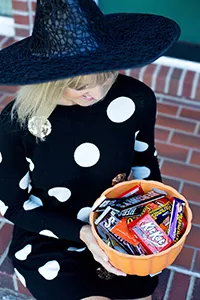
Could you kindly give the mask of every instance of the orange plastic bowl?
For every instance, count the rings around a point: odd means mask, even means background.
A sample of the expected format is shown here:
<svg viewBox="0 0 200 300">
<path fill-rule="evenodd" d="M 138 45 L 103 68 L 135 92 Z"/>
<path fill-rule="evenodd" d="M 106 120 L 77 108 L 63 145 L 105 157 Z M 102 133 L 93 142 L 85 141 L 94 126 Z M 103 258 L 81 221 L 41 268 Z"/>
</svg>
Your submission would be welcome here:
<svg viewBox="0 0 200 300">
<path fill-rule="evenodd" d="M 191 229 L 192 213 L 187 201 L 178 191 L 171 187 L 155 181 L 135 180 L 124 182 L 120 183 L 115 186 L 104 191 L 94 204 L 95 206 L 103 201 L 103 195 L 110 198 L 115 197 L 134 186 L 135 185 L 140 183 L 145 193 L 146 192 L 151 191 L 152 187 L 158 188 L 163 190 L 167 192 L 167 196 L 170 197 L 174 196 L 183 200 L 186 204 L 185 210 L 185 214 L 187 221 L 187 227 L 185 232 L 179 241 L 175 244 L 166 250 L 160 253 L 151 255 L 141 256 L 137 256 L 121 253 L 113 249 L 104 243 L 99 236 L 96 231 L 94 224 L 94 222 L 97 216 L 97 213 L 93 212 L 90 215 L 90 223 L 92 227 L 92 231 L 99 245 L 105 252 L 109 258 L 112 265 L 117 268 L 128 274 L 132 275 L 145 276 L 151 274 L 155 274 L 161 271 L 171 265 L 175 260 L 181 251 L 184 245 L 186 238 L 189 233 Z"/>
</svg>

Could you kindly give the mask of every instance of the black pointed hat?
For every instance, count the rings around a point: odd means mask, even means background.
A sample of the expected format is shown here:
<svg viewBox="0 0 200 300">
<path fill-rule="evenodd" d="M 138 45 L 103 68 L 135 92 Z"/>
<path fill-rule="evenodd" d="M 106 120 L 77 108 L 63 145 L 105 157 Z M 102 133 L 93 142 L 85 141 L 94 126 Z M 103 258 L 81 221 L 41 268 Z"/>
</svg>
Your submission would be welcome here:
<svg viewBox="0 0 200 300">
<path fill-rule="evenodd" d="M 57 80 L 81 75 L 139 67 L 150 63 L 162 56 L 171 45 L 176 42 L 180 35 L 180 28 L 173 20 L 160 16 L 147 14 L 129 13 L 119 13 L 104 15 L 93 0 L 37 0 L 37 6 L 34 27 L 32 35 L 0 51 L 0 84 L 13 85 L 18 85 L 33 84 Z"/>
</svg>

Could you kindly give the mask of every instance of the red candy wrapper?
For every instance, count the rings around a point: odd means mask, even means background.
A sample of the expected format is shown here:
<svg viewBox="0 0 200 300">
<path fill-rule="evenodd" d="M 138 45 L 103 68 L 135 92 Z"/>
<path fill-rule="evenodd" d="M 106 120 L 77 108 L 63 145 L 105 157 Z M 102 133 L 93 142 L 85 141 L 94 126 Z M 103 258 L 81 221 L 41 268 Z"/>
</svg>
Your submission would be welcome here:
<svg viewBox="0 0 200 300">
<path fill-rule="evenodd" d="M 134 234 L 130 232 L 127 226 L 127 222 L 125 218 L 123 218 L 111 229 L 111 232 L 119 236 L 128 242 L 135 246 L 137 246 L 139 243 L 138 239 L 134 235 Z"/>
<path fill-rule="evenodd" d="M 134 195 L 144 195 L 144 192 L 140 184 L 139 184 L 135 186 L 119 195 L 118 197 L 120 198 L 127 197 Z"/>
<path fill-rule="evenodd" d="M 168 236 L 162 229 L 147 212 L 143 215 L 143 216 L 134 221 L 129 224 L 128 225 L 129 230 L 135 235 L 136 235 L 138 239 L 147 251 L 149 254 L 153 254 L 158 253 L 166 249 L 172 245 L 172 241 Z"/>
</svg>

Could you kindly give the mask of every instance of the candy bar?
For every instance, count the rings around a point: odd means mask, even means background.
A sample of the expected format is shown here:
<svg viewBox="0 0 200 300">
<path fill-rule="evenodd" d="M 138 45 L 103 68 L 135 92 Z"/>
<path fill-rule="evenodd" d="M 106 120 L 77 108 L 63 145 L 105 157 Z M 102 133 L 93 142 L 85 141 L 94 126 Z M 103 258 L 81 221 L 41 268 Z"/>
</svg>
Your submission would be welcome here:
<svg viewBox="0 0 200 300">
<path fill-rule="evenodd" d="M 127 225 L 129 229 L 134 235 L 136 235 L 138 239 L 144 247 L 148 252 L 149 254 L 153 254 L 158 253 L 166 249 L 170 246 L 171 246 L 172 242 L 171 240 L 167 235 L 154 220 L 150 215 L 146 212 L 143 216 Z"/>
<path fill-rule="evenodd" d="M 170 201 L 169 201 L 164 204 L 165 205 L 160 206 L 156 209 L 151 211 L 149 211 L 149 213 L 152 217 L 155 220 L 159 222 L 159 219 L 163 220 L 163 214 L 165 219 L 166 214 L 165 216 L 165 212 L 168 216 L 169 215 L 172 209 L 172 205 Z"/>
<path fill-rule="evenodd" d="M 163 229 L 165 233 L 168 233 L 170 221 L 170 215 L 172 214 L 169 214 L 169 215 L 165 217 L 165 218 L 162 222 L 162 223 L 158 225 Z"/>
<path fill-rule="evenodd" d="M 108 207 L 100 216 L 100 217 L 95 220 L 95 224 L 96 226 L 101 228 L 101 230 L 105 231 L 105 233 L 119 244 L 119 246 L 123 248 L 128 254 L 135 254 L 136 252 L 133 245 L 132 245 L 124 240 L 118 236 L 112 233 L 111 230 L 120 220 L 117 218 L 116 214 L 117 213 L 113 211 L 111 207 Z"/>
<path fill-rule="evenodd" d="M 136 196 L 128 200 L 131 200 L 128 202 L 132 202 L 132 205 L 130 204 L 125 207 L 122 210 L 123 204 L 122 202 L 121 205 L 115 205 L 115 208 L 119 210 L 120 210 L 119 215 L 119 216 L 124 217 L 128 217 L 137 214 L 141 215 L 145 209 L 143 206 L 145 206 L 144 205 L 159 199 L 165 198 L 165 196 L 163 195 L 161 195 L 153 191 L 143 195 Z M 137 209 L 139 206 L 139 212 L 138 214 Z"/>
<path fill-rule="evenodd" d="M 109 206 L 110 206 L 118 210 L 128 209 L 128 208 L 138 204 L 141 205 L 143 205 L 149 202 L 151 202 L 160 199 L 164 197 L 165 196 L 161 194 L 154 191 L 151 191 L 143 195 L 137 195 L 135 196 L 131 195 L 126 197 L 120 198 L 121 197 L 111 198 L 105 198 L 105 200 L 101 202 L 98 206 L 93 209 L 93 211 L 98 212 L 102 212 L 106 208 Z"/>
<path fill-rule="evenodd" d="M 176 243 L 179 239 L 181 234 L 182 228 L 185 204 L 186 203 L 182 200 L 175 197 L 169 199 L 173 201 L 173 203 L 171 217 L 170 222 L 168 234 L 172 241 L 173 241 Z"/>
<path fill-rule="evenodd" d="M 140 184 L 137 185 L 124 192 L 118 196 L 120 198 L 127 197 L 135 195 L 143 195 L 144 193 L 144 192 Z"/>
<path fill-rule="evenodd" d="M 120 253 L 128 254 L 128 252 L 123 248 L 119 245 L 120 244 L 115 241 L 117 240 L 115 240 L 110 237 L 109 237 L 106 243 L 106 244 L 117 251 L 122 252 Z"/>
<path fill-rule="evenodd" d="M 156 188 L 152 188 L 152 191 L 154 191 L 163 195 L 167 196 L 167 195 L 166 191 Z"/>
<path fill-rule="evenodd" d="M 125 240 L 135 246 L 137 246 L 139 242 L 137 238 L 130 232 L 127 226 L 127 222 L 125 218 L 124 218 L 118 222 L 111 230 L 111 232 L 117 235 Z"/>
<path fill-rule="evenodd" d="M 133 245 L 135 247 L 135 251 L 140 255 L 142 255 L 146 254 L 146 252 L 144 248 L 139 241 L 136 236 L 133 235 L 129 230 L 127 226 L 127 219 L 123 218 L 123 219 L 119 221 L 119 223 L 112 228 L 111 231 L 113 233 L 121 238 L 126 241 Z"/>
</svg>

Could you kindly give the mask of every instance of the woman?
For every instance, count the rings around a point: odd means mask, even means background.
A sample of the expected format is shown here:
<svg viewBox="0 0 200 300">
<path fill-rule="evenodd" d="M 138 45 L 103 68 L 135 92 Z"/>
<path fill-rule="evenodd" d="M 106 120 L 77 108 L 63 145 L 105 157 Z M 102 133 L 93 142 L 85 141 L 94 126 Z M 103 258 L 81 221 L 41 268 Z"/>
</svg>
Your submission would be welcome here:
<svg viewBox="0 0 200 300">
<path fill-rule="evenodd" d="M 158 276 L 137 277 L 125 274 L 111 265 L 106 255 L 99 247 L 92 233 L 88 219 L 94 200 L 122 174 L 125 179 L 138 178 L 161 180 L 154 143 L 154 130 L 156 111 L 156 102 L 154 94 L 149 87 L 137 80 L 127 76 L 119 74 L 117 70 L 142 65 L 156 59 L 177 40 L 180 32 L 178 26 L 171 20 L 157 16 L 126 14 L 104 16 L 93 1 L 71 0 L 55 1 L 51 5 L 48 0 L 38 1 L 34 30 L 31 37 L 19 42 L 0 52 L 0 62 L 4 70 L 0 74 L 0 83 L 21 85 L 17 98 L 5 107 L 0 118 L 0 181 L 0 209 L 2 214 L 15 225 L 9 252 L 16 274 L 37 300 L 53 300 L 57 298 L 71 300 L 150 299 L 157 285 Z M 121 42 L 119 50 L 115 47 L 118 37 Z"/>
</svg>

